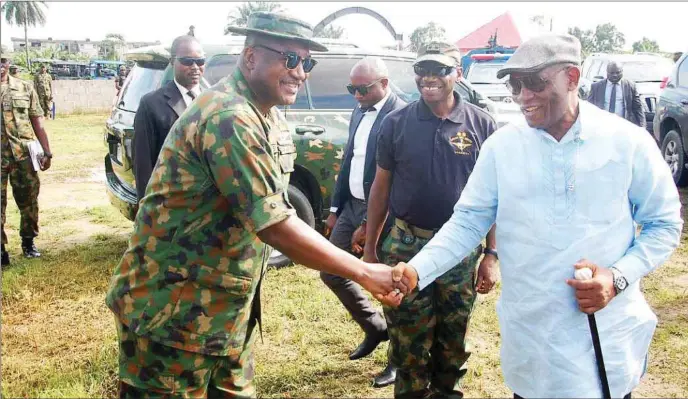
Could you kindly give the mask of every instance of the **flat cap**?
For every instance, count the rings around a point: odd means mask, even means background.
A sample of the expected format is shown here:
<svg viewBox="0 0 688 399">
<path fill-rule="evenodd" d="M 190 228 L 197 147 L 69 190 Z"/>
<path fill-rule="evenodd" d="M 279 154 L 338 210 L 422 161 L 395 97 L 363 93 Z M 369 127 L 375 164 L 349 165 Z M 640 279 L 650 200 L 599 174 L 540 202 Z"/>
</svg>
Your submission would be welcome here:
<svg viewBox="0 0 688 399">
<path fill-rule="evenodd" d="M 433 41 L 421 47 L 417 54 L 417 58 L 414 65 L 428 61 L 434 61 L 446 66 L 453 67 L 460 65 L 461 61 L 461 57 L 460 50 L 454 45 L 450 43 L 437 41 Z"/>
<path fill-rule="evenodd" d="M 566 34 L 547 34 L 535 37 L 523 43 L 497 73 L 497 78 L 500 79 L 506 75 L 514 73 L 536 73 L 543 69 L 556 64 L 570 63 L 580 65 L 581 61 L 581 46 L 580 42 L 576 37 Z"/>
</svg>

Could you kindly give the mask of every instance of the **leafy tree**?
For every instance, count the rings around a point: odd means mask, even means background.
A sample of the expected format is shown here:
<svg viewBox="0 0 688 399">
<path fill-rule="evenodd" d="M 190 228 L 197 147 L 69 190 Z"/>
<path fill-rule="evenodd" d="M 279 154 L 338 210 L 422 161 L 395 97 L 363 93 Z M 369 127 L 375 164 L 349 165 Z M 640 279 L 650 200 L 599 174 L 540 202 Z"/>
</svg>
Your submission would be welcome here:
<svg viewBox="0 0 688 399">
<path fill-rule="evenodd" d="M 38 25 L 45 25 L 46 19 L 44 8 L 48 6 L 45 1 L 6 1 L 0 9 L 0 12 L 4 12 L 5 18 L 8 24 L 20 26 L 24 26 L 25 50 L 25 58 L 29 60 L 27 66 L 30 68 L 29 46 L 28 39 L 28 26 L 34 27 Z"/>
<path fill-rule="evenodd" d="M 314 37 L 324 38 L 339 39 L 344 36 L 344 28 L 336 26 L 330 24 L 323 29 L 314 32 Z"/>
<path fill-rule="evenodd" d="M 632 44 L 632 48 L 634 52 L 652 52 L 657 53 L 661 51 L 658 44 L 656 41 L 648 39 L 647 37 L 643 37 L 641 40 L 637 41 Z"/>
<path fill-rule="evenodd" d="M 595 40 L 594 35 L 592 30 L 583 30 L 577 27 L 573 27 L 568 29 L 568 33 L 578 38 L 581 43 L 581 47 L 582 57 L 584 58 L 591 53 L 595 52 Z"/>
<path fill-rule="evenodd" d="M 99 50 L 99 56 L 104 59 L 109 60 L 119 60 L 120 56 L 118 49 L 123 48 L 126 42 L 123 35 L 115 33 L 110 33 L 105 35 L 105 39 L 100 43 Z"/>
<path fill-rule="evenodd" d="M 251 13 L 260 11 L 273 12 L 286 11 L 279 2 L 259 1 L 249 1 L 238 5 L 228 14 L 228 23 L 225 28 L 225 35 L 230 34 L 234 35 L 234 33 L 229 32 L 228 28 L 231 26 L 246 26 L 248 22 L 248 18 Z"/>
<path fill-rule="evenodd" d="M 595 49 L 597 52 L 610 53 L 621 51 L 625 43 L 625 37 L 623 33 L 619 32 L 613 24 L 609 23 L 605 23 L 596 27 L 594 36 L 595 40 Z"/>
<path fill-rule="evenodd" d="M 416 52 L 424 45 L 433 41 L 446 40 L 446 32 L 444 28 L 435 22 L 430 22 L 426 25 L 415 29 L 410 36 L 410 44 L 408 49 L 411 51 Z"/>
</svg>

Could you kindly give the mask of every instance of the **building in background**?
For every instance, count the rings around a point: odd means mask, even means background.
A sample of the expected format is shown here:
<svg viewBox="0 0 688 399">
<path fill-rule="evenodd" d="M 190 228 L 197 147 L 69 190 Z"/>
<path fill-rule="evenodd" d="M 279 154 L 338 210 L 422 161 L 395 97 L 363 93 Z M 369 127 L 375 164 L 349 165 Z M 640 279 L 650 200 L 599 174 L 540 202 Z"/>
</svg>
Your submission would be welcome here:
<svg viewBox="0 0 688 399">
<path fill-rule="evenodd" d="M 61 51 L 65 51 L 72 54 L 84 54 L 91 58 L 98 58 L 101 45 L 101 41 L 91 41 L 88 37 L 84 40 L 60 39 L 55 39 L 49 37 L 46 39 L 40 39 L 28 38 L 29 48 L 39 51 L 50 48 Z M 153 42 L 125 42 L 117 46 L 116 53 L 122 55 L 125 51 L 141 47 L 155 45 L 159 45 L 161 41 Z M 16 37 L 12 37 L 11 40 L 14 52 L 24 51 L 25 43 L 24 38 Z"/>
</svg>

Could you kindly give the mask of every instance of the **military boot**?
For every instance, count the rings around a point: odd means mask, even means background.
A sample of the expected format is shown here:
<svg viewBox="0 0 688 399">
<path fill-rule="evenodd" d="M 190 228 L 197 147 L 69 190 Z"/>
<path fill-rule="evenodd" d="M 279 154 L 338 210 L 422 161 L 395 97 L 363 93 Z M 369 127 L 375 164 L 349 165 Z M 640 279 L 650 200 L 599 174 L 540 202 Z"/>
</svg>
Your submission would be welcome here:
<svg viewBox="0 0 688 399">
<path fill-rule="evenodd" d="M 41 256 L 41 254 L 37 249 L 34 244 L 34 239 L 32 238 L 22 238 L 22 248 L 24 256 L 24 257 L 29 258 L 36 258 Z"/>
<path fill-rule="evenodd" d="M 10 265 L 10 261 L 9 254 L 5 249 L 4 245 L 2 245 L 1 260 L 1 266 L 6 266 Z"/>
</svg>

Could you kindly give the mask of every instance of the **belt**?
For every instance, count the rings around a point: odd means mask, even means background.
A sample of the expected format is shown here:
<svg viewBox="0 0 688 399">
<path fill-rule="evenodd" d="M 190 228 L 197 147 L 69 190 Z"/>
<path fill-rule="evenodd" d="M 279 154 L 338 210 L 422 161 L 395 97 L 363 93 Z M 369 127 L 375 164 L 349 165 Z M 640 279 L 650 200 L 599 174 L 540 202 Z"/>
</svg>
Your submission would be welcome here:
<svg viewBox="0 0 688 399">
<path fill-rule="evenodd" d="M 395 221 L 395 226 L 403 231 L 412 233 L 416 237 L 426 239 L 431 239 L 435 235 L 436 231 L 434 230 L 424 229 L 417 227 L 411 225 L 404 221 L 400 219 L 396 218 Z"/>
</svg>

